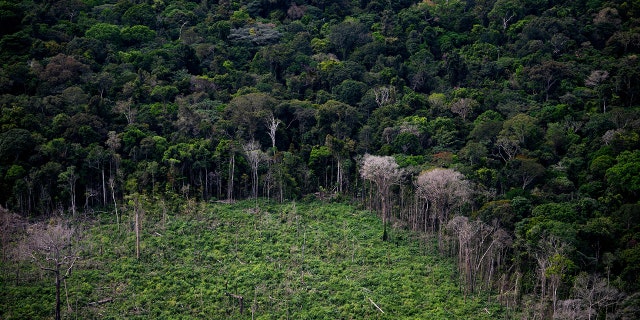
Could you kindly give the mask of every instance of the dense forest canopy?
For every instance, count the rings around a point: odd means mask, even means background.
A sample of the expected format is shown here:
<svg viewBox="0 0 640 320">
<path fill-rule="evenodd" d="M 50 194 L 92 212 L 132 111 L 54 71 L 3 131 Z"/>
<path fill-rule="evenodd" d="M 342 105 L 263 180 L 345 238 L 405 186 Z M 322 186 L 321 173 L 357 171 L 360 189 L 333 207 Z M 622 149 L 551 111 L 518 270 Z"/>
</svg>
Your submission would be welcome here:
<svg viewBox="0 0 640 320">
<path fill-rule="evenodd" d="M 72 0 L 54 1 L 0 1 L 0 205 L 24 217 L 34 219 L 62 213 L 73 215 L 101 208 L 117 211 L 136 194 L 176 201 L 217 201 L 261 197 L 281 201 L 312 198 L 355 199 L 381 212 L 385 223 L 438 235 L 441 252 L 457 256 L 466 293 L 492 289 L 522 306 L 523 314 L 565 317 L 577 309 L 590 317 L 638 315 L 640 283 L 640 1 L 496 0 L 355 1 L 291 0 L 216 1 Z M 395 169 L 393 183 L 384 187 L 365 173 L 366 162 L 383 159 Z M 599 287 L 606 299 L 587 298 L 584 293 Z"/>
</svg>

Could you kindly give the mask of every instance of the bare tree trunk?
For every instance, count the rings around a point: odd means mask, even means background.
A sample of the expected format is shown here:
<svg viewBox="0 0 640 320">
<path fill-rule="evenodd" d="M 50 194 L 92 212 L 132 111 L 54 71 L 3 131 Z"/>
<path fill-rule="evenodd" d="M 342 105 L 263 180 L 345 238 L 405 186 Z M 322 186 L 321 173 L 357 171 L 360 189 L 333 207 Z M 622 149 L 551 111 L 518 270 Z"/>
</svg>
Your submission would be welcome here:
<svg viewBox="0 0 640 320">
<path fill-rule="evenodd" d="M 166 216 L 167 210 L 164 198 L 161 200 L 162 210 L 162 228 L 165 229 L 166 227 Z"/>
<path fill-rule="evenodd" d="M 135 210 L 135 224 L 136 244 L 136 259 L 139 259 L 140 255 L 140 237 L 139 226 L 139 217 L 138 198 L 137 200 L 136 198 L 134 212 Z"/>
<path fill-rule="evenodd" d="M 55 276 L 56 296 L 55 314 L 55 318 L 56 320 L 60 320 L 61 318 L 61 307 L 60 288 L 61 290 L 60 281 L 60 274 L 59 265 L 56 265 L 56 268 L 54 272 Z"/>
<path fill-rule="evenodd" d="M 337 161 L 337 191 L 338 193 L 342 193 L 343 177 L 342 166 L 342 162 L 340 158 L 338 156 Z"/>
<path fill-rule="evenodd" d="M 228 184 L 227 195 L 227 199 L 230 203 L 233 199 L 233 191 L 235 162 L 235 155 L 231 154 L 229 161 L 229 173 Z"/>
<path fill-rule="evenodd" d="M 102 185 L 103 203 L 101 204 L 106 205 L 107 197 L 106 192 L 105 175 L 105 170 L 103 167 L 101 171 L 102 181 Z"/>
<path fill-rule="evenodd" d="M 109 184 L 110 186 L 112 198 L 114 205 L 115 212 L 116 218 L 117 228 L 119 231 L 119 219 L 118 208 L 115 193 L 115 181 L 114 177 L 111 177 L 109 180 Z"/>
<path fill-rule="evenodd" d="M 233 198 L 233 177 L 236 165 L 236 157 L 233 153 L 229 159 L 229 181 L 227 181 L 227 200 L 232 202 Z"/>
<path fill-rule="evenodd" d="M 204 195 L 204 199 L 207 200 L 208 200 L 209 196 L 209 175 L 208 170 L 205 165 L 205 180 Z"/>
</svg>

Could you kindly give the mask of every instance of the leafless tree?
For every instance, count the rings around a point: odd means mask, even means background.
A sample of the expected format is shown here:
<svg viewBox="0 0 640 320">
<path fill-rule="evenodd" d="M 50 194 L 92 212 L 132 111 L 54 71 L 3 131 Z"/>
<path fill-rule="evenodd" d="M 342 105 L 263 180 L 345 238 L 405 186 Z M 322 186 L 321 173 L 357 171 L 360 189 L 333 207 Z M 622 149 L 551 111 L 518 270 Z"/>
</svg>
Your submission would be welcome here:
<svg viewBox="0 0 640 320">
<path fill-rule="evenodd" d="M 505 249 L 511 245 L 512 240 L 508 233 L 496 225 L 489 225 L 480 220 L 470 220 L 466 217 L 462 216 L 456 216 L 448 222 L 447 227 L 456 237 L 456 245 L 457 249 L 459 271 L 465 285 L 465 294 L 471 294 L 479 290 L 486 289 L 490 289 L 492 284 L 494 275 L 501 266 L 505 255 Z"/>
<path fill-rule="evenodd" d="M 436 230 L 437 225 L 439 245 L 440 249 L 443 249 L 442 232 L 448 221 L 450 212 L 463 206 L 471 197 L 472 191 L 468 182 L 461 173 L 451 169 L 436 168 L 421 173 L 417 179 L 416 184 L 418 196 L 427 202 L 430 206 L 432 210 L 431 218 L 432 230 Z"/>
<path fill-rule="evenodd" d="M 507 137 L 499 137 L 496 142 L 496 146 L 498 150 L 498 156 L 503 159 L 503 161 L 507 162 L 515 157 L 519 153 L 521 149 L 519 144 L 516 140 L 510 139 Z"/>
<path fill-rule="evenodd" d="M 622 300 L 623 296 L 621 292 L 608 284 L 607 279 L 603 278 L 596 274 L 580 273 L 573 282 L 573 295 L 575 299 L 569 300 L 574 302 L 570 304 L 563 300 L 553 318 L 559 318 L 568 313 L 574 315 L 569 319 L 584 319 L 586 320 L 597 319 L 599 311 L 605 310 L 609 307 L 618 303 Z M 572 312 L 567 312 L 567 304 L 573 307 L 569 309 Z"/>
<path fill-rule="evenodd" d="M 258 171 L 260 163 L 264 161 L 266 157 L 265 153 L 260 149 L 260 144 L 253 140 L 249 142 L 244 144 L 243 144 L 242 148 L 245 156 L 250 165 L 252 172 L 252 196 L 257 199 L 258 191 Z"/>
<path fill-rule="evenodd" d="M 273 114 L 274 113 L 270 113 L 267 119 L 267 124 L 269 131 L 268 133 L 272 143 L 272 148 L 275 149 L 276 139 L 276 133 L 278 126 L 283 122 L 275 117 Z"/>
<path fill-rule="evenodd" d="M 134 229 L 136 238 L 135 247 L 136 255 L 136 259 L 140 260 L 140 245 L 141 227 L 142 229 L 141 222 L 141 215 L 144 214 L 144 210 L 140 201 L 140 196 L 136 194 L 134 196 L 134 208 L 133 206 L 134 214 Z"/>
<path fill-rule="evenodd" d="M 115 212 L 117 227 L 119 230 L 119 222 L 118 205 L 116 199 L 116 184 L 114 176 L 110 177 L 108 182 L 111 192 L 112 199 L 114 204 L 114 208 Z"/>
<path fill-rule="evenodd" d="M 230 145 L 229 151 L 230 155 L 229 154 L 228 170 L 227 193 L 227 200 L 230 204 L 233 200 L 234 180 L 235 170 L 235 159 L 236 151 L 233 141 Z"/>
<path fill-rule="evenodd" d="M 70 226 L 67 220 L 57 218 L 47 222 L 39 222 L 29 226 L 27 229 L 27 235 L 20 244 L 19 251 L 22 259 L 33 261 L 41 270 L 52 273 L 55 279 L 55 292 L 56 296 L 55 311 L 55 320 L 61 319 L 61 299 L 60 294 L 62 282 L 70 276 L 75 264 L 79 258 L 77 248 L 74 243 L 75 228 Z"/>
<path fill-rule="evenodd" d="M 130 98 L 126 100 L 121 100 L 117 101 L 114 110 L 124 115 L 126 119 L 128 124 L 130 125 L 135 123 L 137 113 L 137 109 L 133 108 L 133 100 Z"/>
<path fill-rule="evenodd" d="M 530 249 L 530 253 L 536 261 L 537 265 L 538 284 L 540 289 L 540 303 L 545 304 L 550 297 L 554 312 L 558 307 L 558 291 L 562 283 L 561 281 L 571 262 L 566 256 L 569 246 L 559 238 L 553 235 L 544 235 L 535 248 Z"/>
<path fill-rule="evenodd" d="M 609 76 L 609 72 L 605 70 L 594 70 L 590 74 L 585 81 L 585 85 L 592 88 L 597 93 L 598 97 L 602 100 L 603 108 L 603 113 L 605 113 L 607 108 L 606 99 L 604 95 L 606 87 L 605 83 Z"/>
<path fill-rule="evenodd" d="M 367 154 L 364 155 L 360 172 L 360 173 L 363 178 L 372 182 L 376 185 L 380 199 L 384 230 L 383 240 L 387 241 L 387 234 L 386 230 L 390 214 L 390 199 L 391 187 L 399 183 L 403 174 L 403 170 L 399 168 L 397 163 L 393 157 L 389 156 L 378 156 Z"/>
<path fill-rule="evenodd" d="M 465 121 L 467 117 L 472 110 L 478 105 L 477 101 L 471 98 L 461 98 L 452 103 L 450 107 L 452 112 L 459 115 L 461 118 L 462 116 L 463 121 Z"/>
<path fill-rule="evenodd" d="M 382 87 L 378 87 L 373 90 L 375 96 L 375 100 L 379 107 L 381 107 L 388 104 L 393 103 L 395 99 L 395 87 L 388 86 L 384 86 Z"/>
</svg>

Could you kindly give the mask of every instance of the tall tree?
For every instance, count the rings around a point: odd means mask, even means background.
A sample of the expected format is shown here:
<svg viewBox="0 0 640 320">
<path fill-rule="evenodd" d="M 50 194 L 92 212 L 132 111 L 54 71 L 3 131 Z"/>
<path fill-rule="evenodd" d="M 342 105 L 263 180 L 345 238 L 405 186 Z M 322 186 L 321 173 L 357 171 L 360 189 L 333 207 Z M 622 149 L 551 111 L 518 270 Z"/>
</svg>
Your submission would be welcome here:
<svg viewBox="0 0 640 320">
<path fill-rule="evenodd" d="M 460 208 L 470 200 L 472 193 L 469 181 L 465 180 L 464 175 L 452 169 L 436 168 L 421 173 L 416 180 L 417 193 L 420 198 L 424 199 L 431 208 L 432 212 L 431 218 L 432 230 L 438 229 L 439 248 L 443 249 L 443 232 L 444 228 L 448 222 L 450 213 L 455 210 Z"/>
<path fill-rule="evenodd" d="M 272 144 L 272 148 L 275 152 L 276 144 L 276 134 L 278 126 L 282 123 L 282 121 L 274 116 L 271 112 L 267 118 L 267 122 L 268 134 L 271 139 Z"/>
<path fill-rule="evenodd" d="M 262 162 L 266 159 L 266 155 L 260 148 L 260 144 L 254 140 L 249 142 L 242 145 L 242 149 L 245 156 L 251 168 L 252 184 L 252 196 L 255 200 L 258 195 L 258 170 L 261 162 Z"/>
<path fill-rule="evenodd" d="M 387 227 L 390 216 L 390 208 L 391 204 L 390 200 L 391 187 L 399 183 L 401 180 L 403 174 L 403 170 L 399 168 L 398 164 L 394 158 L 390 156 L 378 156 L 367 154 L 363 158 L 362 166 L 360 170 L 360 173 L 363 178 L 372 182 L 376 185 L 381 204 L 383 221 L 383 240 L 387 242 L 388 238 Z"/>
<path fill-rule="evenodd" d="M 74 218 L 76 215 L 76 183 L 78 179 L 78 175 L 77 175 L 75 166 L 69 166 L 65 171 L 59 174 L 59 181 L 68 188 L 70 199 L 70 209 Z"/>
</svg>

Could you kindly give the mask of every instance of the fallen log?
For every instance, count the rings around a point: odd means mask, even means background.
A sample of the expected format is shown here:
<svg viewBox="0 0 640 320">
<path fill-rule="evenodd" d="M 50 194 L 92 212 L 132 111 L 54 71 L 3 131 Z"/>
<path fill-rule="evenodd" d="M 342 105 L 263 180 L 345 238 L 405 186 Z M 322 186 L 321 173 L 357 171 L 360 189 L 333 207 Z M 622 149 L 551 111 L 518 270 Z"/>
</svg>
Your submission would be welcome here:
<svg viewBox="0 0 640 320">
<path fill-rule="evenodd" d="M 95 306 L 104 304 L 110 302 L 114 301 L 113 300 L 112 298 L 107 298 L 97 301 L 88 303 L 89 306 Z"/>
</svg>

